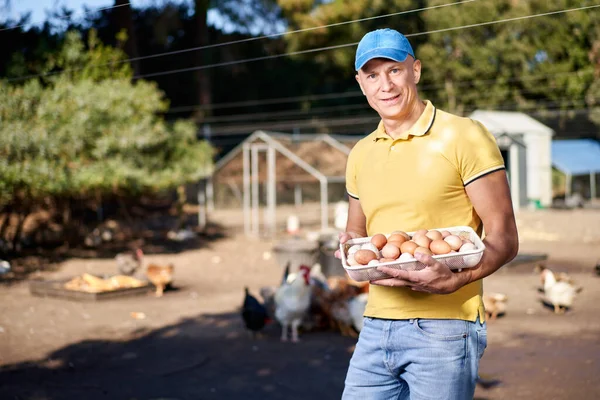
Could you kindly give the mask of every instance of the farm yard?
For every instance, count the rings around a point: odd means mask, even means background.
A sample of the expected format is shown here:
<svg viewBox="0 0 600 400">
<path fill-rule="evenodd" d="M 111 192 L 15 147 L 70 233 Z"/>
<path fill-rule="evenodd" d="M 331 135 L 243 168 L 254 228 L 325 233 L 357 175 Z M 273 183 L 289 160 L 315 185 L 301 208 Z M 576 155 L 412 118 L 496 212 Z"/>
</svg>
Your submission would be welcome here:
<svg viewBox="0 0 600 400">
<path fill-rule="evenodd" d="M 260 337 L 254 338 L 245 330 L 239 313 L 245 285 L 255 295 L 262 286 L 277 285 L 281 279 L 282 269 L 272 251 L 276 240 L 254 239 L 243 236 L 241 211 L 217 210 L 210 217 L 210 232 L 197 237 L 175 251 L 159 247 L 146 249 L 147 262 L 175 264 L 174 288 L 158 298 L 150 292 L 144 295 L 94 302 L 85 302 L 31 296 L 27 280 L 36 279 L 54 280 L 87 273 L 99 275 L 116 273 L 114 258 L 69 258 L 42 271 L 5 283 L 0 290 L 0 399 L 274 399 L 339 398 L 355 339 L 329 330 L 301 331 L 299 344 L 279 342 L 280 328 L 274 323 L 267 326 Z M 485 290 L 504 293 L 508 297 L 506 313 L 488 324 L 488 347 L 481 363 L 482 384 L 476 389 L 476 399 L 594 399 L 600 391 L 600 321 L 598 315 L 600 300 L 600 278 L 593 269 L 600 258 L 600 209 L 578 209 L 574 210 L 522 210 L 517 214 L 523 262 L 506 266 L 483 282 Z M 527 262 L 526 255 L 547 254 L 546 266 L 557 272 L 566 272 L 583 288 L 572 308 L 562 315 L 557 315 L 539 301 L 540 274 L 534 273 L 535 262 Z M 299 214 L 306 230 L 319 225 L 318 205 L 305 204 Z M 283 206 L 278 208 L 278 224 L 283 230 L 285 217 L 296 210 Z"/>
</svg>

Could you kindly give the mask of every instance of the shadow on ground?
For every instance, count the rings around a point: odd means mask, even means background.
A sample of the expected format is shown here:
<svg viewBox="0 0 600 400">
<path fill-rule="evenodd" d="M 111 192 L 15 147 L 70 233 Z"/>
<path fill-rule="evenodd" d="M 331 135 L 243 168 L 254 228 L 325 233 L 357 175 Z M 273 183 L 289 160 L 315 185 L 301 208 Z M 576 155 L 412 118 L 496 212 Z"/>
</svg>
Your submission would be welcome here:
<svg viewBox="0 0 600 400">
<path fill-rule="evenodd" d="M 39 271 L 52 272 L 59 270 L 59 264 L 72 258 L 93 259 L 113 259 L 119 252 L 130 251 L 137 247 L 141 247 L 146 255 L 157 254 L 174 254 L 190 250 L 195 250 L 203 248 L 210 248 L 214 242 L 228 238 L 229 234 L 225 227 L 217 223 L 209 223 L 203 231 L 194 229 L 195 236 L 180 241 L 167 239 L 167 231 L 155 230 L 150 227 L 140 230 L 134 235 L 122 241 L 114 241 L 103 243 L 93 248 L 88 248 L 84 246 L 69 248 L 37 248 L 25 250 L 20 254 L 9 257 L 0 255 L 0 259 L 4 258 L 11 263 L 11 272 L 5 275 L 0 275 L 0 285 L 16 283 L 27 279 L 33 274 Z"/>
<path fill-rule="evenodd" d="M 5 399 L 89 400 L 102 399 L 306 399 L 312 398 L 333 399 L 340 398 L 345 374 L 355 340 L 332 332 L 306 332 L 298 344 L 279 342 L 279 326 L 271 325 L 265 329 L 263 337 L 254 339 L 242 329 L 239 314 L 222 314 L 218 315 L 204 315 L 149 332 L 137 331 L 132 339 L 125 341 L 86 341 L 73 344 L 49 354 L 46 359 L 0 367 L 0 398 Z"/>
</svg>

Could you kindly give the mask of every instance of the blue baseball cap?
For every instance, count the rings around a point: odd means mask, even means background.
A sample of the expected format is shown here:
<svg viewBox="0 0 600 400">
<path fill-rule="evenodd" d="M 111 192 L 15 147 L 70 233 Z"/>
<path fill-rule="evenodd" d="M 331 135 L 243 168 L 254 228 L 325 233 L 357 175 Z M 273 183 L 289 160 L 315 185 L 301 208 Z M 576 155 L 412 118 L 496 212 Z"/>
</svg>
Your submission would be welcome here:
<svg viewBox="0 0 600 400">
<path fill-rule="evenodd" d="M 399 62 L 405 61 L 409 54 L 415 59 L 413 50 L 407 38 L 396 30 L 385 28 L 372 31 L 364 35 L 358 45 L 355 60 L 355 70 L 357 71 L 363 67 L 370 60 L 376 58 L 384 58 L 393 60 Z"/>
</svg>

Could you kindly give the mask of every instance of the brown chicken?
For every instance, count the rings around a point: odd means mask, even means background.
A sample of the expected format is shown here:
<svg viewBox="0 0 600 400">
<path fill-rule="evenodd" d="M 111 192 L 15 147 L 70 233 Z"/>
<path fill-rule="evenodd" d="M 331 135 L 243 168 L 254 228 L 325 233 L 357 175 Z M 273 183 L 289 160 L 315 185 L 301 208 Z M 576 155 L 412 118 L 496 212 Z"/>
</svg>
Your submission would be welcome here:
<svg viewBox="0 0 600 400">
<path fill-rule="evenodd" d="M 156 288 L 155 296 L 161 297 L 166 287 L 172 283 L 173 279 L 174 269 L 174 265 L 172 264 L 165 265 L 149 264 L 146 269 L 146 275 L 148 279 Z"/>
<path fill-rule="evenodd" d="M 325 319 L 329 324 L 330 329 L 337 330 L 344 336 L 357 337 L 357 333 L 352 326 L 352 320 L 348 306 L 351 299 L 368 290 L 368 285 L 361 285 L 344 277 L 330 277 L 327 281 L 330 290 L 327 290 L 318 288 L 315 292 L 315 300 L 320 312 L 324 315 Z"/>
</svg>

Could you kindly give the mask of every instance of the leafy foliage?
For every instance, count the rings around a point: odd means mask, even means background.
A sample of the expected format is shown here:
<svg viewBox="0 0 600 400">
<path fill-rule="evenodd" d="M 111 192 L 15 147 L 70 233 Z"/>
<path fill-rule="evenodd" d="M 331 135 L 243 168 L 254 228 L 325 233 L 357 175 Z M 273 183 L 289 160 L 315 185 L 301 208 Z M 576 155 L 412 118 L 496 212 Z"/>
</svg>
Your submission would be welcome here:
<svg viewBox="0 0 600 400">
<path fill-rule="evenodd" d="M 56 57 L 48 62 L 51 70 L 55 66 L 66 69 L 69 73 L 49 77 L 44 84 L 38 80 L 31 80 L 22 85 L 0 84 L 0 204 L 8 205 L 26 214 L 33 205 L 47 198 L 81 199 L 105 194 L 127 196 L 163 191 L 187 183 L 196 181 L 210 173 L 212 166 L 212 148 L 207 142 L 196 140 L 196 127 L 192 122 L 183 120 L 167 123 L 160 115 L 168 109 L 168 103 L 154 83 L 142 81 L 131 83 L 131 71 L 127 64 L 96 66 L 123 59 L 124 53 L 101 44 L 94 34 L 90 34 L 87 49 L 77 33 L 69 33 L 63 47 Z"/>
</svg>

